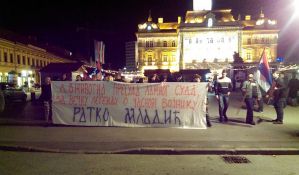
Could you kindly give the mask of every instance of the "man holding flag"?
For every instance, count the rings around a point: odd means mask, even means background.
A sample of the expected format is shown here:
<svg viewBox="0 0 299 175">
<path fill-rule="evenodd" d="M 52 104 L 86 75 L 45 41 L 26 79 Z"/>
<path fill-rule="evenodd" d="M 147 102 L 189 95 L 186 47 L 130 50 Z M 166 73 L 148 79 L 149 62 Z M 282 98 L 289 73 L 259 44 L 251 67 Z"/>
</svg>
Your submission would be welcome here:
<svg viewBox="0 0 299 175">
<path fill-rule="evenodd" d="M 275 109 L 277 116 L 275 120 L 273 120 L 274 125 L 275 124 L 283 124 L 283 113 L 284 115 L 283 109 L 284 109 L 286 105 L 287 87 L 283 79 L 283 74 L 280 72 L 275 72 L 273 75 L 274 79 L 273 83 L 272 80 L 271 71 L 269 65 L 266 53 L 264 48 L 262 55 L 258 68 L 256 75 L 256 78 L 257 82 L 263 90 L 267 93 L 266 97 L 269 98 L 273 98 L 273 105 Z"/>
</svg>

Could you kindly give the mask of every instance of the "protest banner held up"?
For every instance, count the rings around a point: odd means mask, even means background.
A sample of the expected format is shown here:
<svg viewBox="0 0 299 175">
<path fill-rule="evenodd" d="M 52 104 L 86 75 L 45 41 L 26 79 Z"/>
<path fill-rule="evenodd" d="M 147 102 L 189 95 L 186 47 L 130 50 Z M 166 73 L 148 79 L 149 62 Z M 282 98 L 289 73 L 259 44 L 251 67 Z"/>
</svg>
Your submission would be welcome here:
<svg viewBox="0 0 299 175">
<path fill-rule="evenodd" d="M 74 82 L 60 81 L 52 82 L 53 114 L 53 123 L 67 125 L 92 126 L 110 126 L 133 127 L 168 127 L 187 128 L 206 129 L 206 111 L 207 83 L 174 83 L 132 84 L 117 82 L 93 81 Z"/>
</svg>

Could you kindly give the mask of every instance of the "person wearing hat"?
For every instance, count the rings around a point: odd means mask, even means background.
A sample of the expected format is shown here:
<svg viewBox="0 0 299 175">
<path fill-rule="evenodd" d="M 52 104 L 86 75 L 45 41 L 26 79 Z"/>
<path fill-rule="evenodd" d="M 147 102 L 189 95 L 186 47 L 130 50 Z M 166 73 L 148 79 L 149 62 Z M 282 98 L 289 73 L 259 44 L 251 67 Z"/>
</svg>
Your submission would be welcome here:
<svg viewBox="0 0 299 175">
<path fill-rule="evenodd" d="M 261 91 L 258 84 L 256 82 L 253 77 L 253 74 L 250 73 L 248 76 L 248 80 L 247 80 L 243 83 L 242 90 L 244 96 L 244 100 L 246 104 L 247 111 L 246 118 L 246 123 L 248 124 L 255 125 L 255 123 L 253 119 L 253 109 L 254 105 L 253 103 L 255 98 L 257 98 L 257 100 L 261 100 L 262 96 Z"/>
<path fill-rule="evenodd" d="M 273 121 L 273 124 L 283 124 L 284 112 L 283 110 L 286 106 L 287 90 L 288 92 L 287 85 L 287 84 L 284 79 L 284 74 L 285 73 L 276 71 L 273 75 L 274 80 L 271 87 L 267 93 L 266 97 L 269 98 L 267 97 L 273 98 L 273 105 L 275 109 L 277 115 L 275 120 L 271 120 Z"/>
<path fill-rule="evenodd" d="M 232 90 L 232 83 L 231 79 L 227 77 L 227 70 L 224 69 L 222 72 L 222 76 L 216 80 L 215 85 L 215 94 L 218 101 L 219 107 L 219 121 L 222 122 L 227 122 L 228 120 L 227 114 L 226 114 L 229 104 L 229 96 Z"/>
</svg>

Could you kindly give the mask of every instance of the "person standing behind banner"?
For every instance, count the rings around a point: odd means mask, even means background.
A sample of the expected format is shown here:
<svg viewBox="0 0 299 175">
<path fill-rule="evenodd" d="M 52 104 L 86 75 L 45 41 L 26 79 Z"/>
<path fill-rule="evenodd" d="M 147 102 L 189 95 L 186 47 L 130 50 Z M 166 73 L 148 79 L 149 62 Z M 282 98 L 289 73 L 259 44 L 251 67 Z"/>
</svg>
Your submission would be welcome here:
<svg viewBox="0 0 299 175">
<path fill-rule="evenodd" d="M 153 74 L 151 78 L 150 76 L 149 83 L 159 83 L 160 82 L 159 78 L 157 74 Z"/>
<path fill-rule="evenodd" d="M 46 77 L 45 80 L 45 84 L 42 85 L 41 89 L 41 93 L 40 100 L 43 101 L 44 105 L 44 113 L 47 125 L 48 123 L 49 125 L 51 120 L 52 114 L 52 100 L 51 83 L 51 79 L 50 77 Z"/>
<path fill-rule="evenodd" d="M 261 100 L 262 96 L 261 91 L 258 84 L 257 84 L 253 78 L 253 74 L 249 74 L 248 76 L 248 80 L 243 83 L 242 90 L 244 97 L 246 105 L 247 110 L 246 119 L 246 123 L 248 124 L 255 125 L 255 123 L 253 120 L 253 106 L 254 106 L 253 102 L 256 97 L 258 101 Z"/>
<path fill-rule="evenodd" d="M 68 81 L 67 76 L 67 74 L 65 72 L 62 76 L 61 81 Z"/>
<path fill-rule="evenodd" d="M 227 122 L 228 120 L 227 114 L 226 114 L 229 104 L 229 97 L 232 90 L 232 83 L 231 79 L 227 77 L 227 70 L 224 69 L 222 72 L 222 77 L 218 78 L 215 83 L 215 94 L 218 101 L 219 107 L 219 121 L 222 122 Z"/>
<path fill-rule="evenodd" d="M 76 78 L 75 82 L 76 81 L 82 81 L 82 77 L 79 75 L 77 75 Z"/>
<path fill-rule="evenodd" d="M 281 72 L 275 72 L 273 75 L 274 81 L 266 96 L 267 97 L 273 98 L 273 105 L 275 109 L 277 115 L 275 120 L 272 120 L 273 124 L 283 124 L 284 111 L 282 110 L 286 107 L 287 89 L 287 85 L 284 79 L 284 74 Z"/>
<path fill-rule="evenodd" d="M 179 75 L 178 75 L 177 79 L 176 77 L 176 82 L 184 82 L 184 79 L 182 74 L 181 74 Z"/>
<path fill-rule="evenodd" d="M 209 115 L 208 110 L 208 96 L 206 99 L 206 123 L 208 127 L 209 127 L 213 126 L 211 124 Z M 195 74 L 192 81 L 195 82 L 201 82 L 201 76 L 197 74 Z M 207 92 L 209 88 L 207 85 Z"/>
</svg>

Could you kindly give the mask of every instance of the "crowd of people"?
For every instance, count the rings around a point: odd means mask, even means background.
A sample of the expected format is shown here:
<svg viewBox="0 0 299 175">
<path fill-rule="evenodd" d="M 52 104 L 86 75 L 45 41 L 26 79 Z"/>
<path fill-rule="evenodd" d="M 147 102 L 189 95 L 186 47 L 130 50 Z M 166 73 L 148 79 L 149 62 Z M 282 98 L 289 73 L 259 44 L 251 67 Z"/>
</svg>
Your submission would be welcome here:
<svg viewBox="0 0 299 175">
<path fill-rule="evenodd" d="M 241 89 L 243 96 L 242 102 L 240 103 L 245 103 L 247 112 L 246 115 L 246 123 L 252 125 L 256 125 L 253 119 L 254 109 L 254 104 L 257 104 L 258 107 L 257 112 L 263 112 L 263 105 L 265 98 L 273 104 L 276 114 L 276 119 L 272 120 L 274 124 L 283 124 L 284 114 L 284 109 L 287 104 L 287 100 L 290 95 L 289 91 L 292 95 L 298 92 L 299 86 L 294 90 L 294 84 L 299 82 L 299 80 L 297 79 L 286 82 L 284 77 L 284 73 L 276 71 L 273 75 L 273 82 L 271 87 L 267 93 L 263 95 L 262 91 L 260 87 L 257 83 L 252 73 L 249 73 L 246 81 L 242 83 Z M 207 88 L 207 92 L 212 86 L 216 98 L 218 102 L 219 114 L 219 122 L 222 123 L 228 122 L 229 118 L 227 112 L 229 105 L 229 98 L 233 89 L 232 80 L 227 76 L 228 72 L 224 69 L 222 72 L 221 76 L 209 82 Z M 51 93 L 51 78 L 46 76 L 45 82 L 42 86 L 42 93 L 40 99 L 44 102 L 45 112 L 45 117 L 47 122 L 51 121 L 52 96 Z M 185 82 L 184 76 L 180 74 L 176 76 L 168 75 L 162 75 L 154 74 L 147 78 L 136 78 L 131 81 L 131 83 L 142 83 L 146 82 L 150 83 L 169 82 Z M 75 81 L 112 81 L 127 82 L 124 77 L 119 73 L 114 76 L 112 75 L 103 76 L 102 74 L 93 75 L 89 80 L 85 80 L 79 75 L 77 75 Z M 192 76 L 191 82 L 202 82 L 202 78 L 200 75 L 196 74 Z M 207 107 L 206 119 L 208 128 L 212 126 L 209 118 L 208 109 L 208 97 L 206 105 Z M 65 81 L 69 80 L 65 73 L 60 80 Z"/>
</svg>

